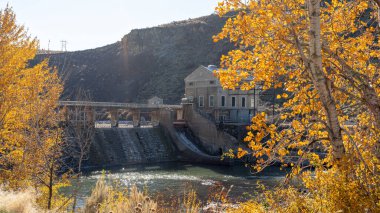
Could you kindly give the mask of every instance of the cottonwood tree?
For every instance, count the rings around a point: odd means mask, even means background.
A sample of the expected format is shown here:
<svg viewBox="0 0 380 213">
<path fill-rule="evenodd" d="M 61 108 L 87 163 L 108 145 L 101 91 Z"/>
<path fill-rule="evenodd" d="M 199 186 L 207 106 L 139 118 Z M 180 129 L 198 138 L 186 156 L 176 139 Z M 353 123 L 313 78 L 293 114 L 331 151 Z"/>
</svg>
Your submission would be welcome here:
<svg viewBox="0 0 380 213">
<path fill-rule="evenodd" d="M 45 68 L 24 75 L 25 78 L 30 78 L 31 83 L 23 93 L 31 100 L 24 103 L 23 111 L 27 116 L 19 118 L 21 122 L 27 124 L 22 133 L 25 144 L 23 148 L 23 157 L 19 169 L 19 173 L 26 175 L 25 179 L 33 184 L 34 187 L 39 187 L 43 193 L 41 198 L 39 199 L 41 203 L 46 202 L 44 206 L 49 209 L 53 208 L 53 199 L 59 198 L 57 190 L 65 180 L 61 174 L 62 157 L 64 145 L 64 140 L 62 128 L 59 125 L 62 119 L 59 113 L 57 105 L 61 90 L 59 79 L 56 74 L 52 75 L 48 67 L 44 64 Z M 57 206 L 57 201 L 54 206 Z"/>
<path fill-rule="evenodd" d="M 293 167 L 293 174 L 297 174 L 302 170 L 301 163 L 305 161 L 322 171 L 325 165 L 334 167 L 335 171 L 349 173 L 347 180 L 358 184 L 367 194 L 365 203 L 375 209 L 379 199 L 378 192 L 379 179 L 380 101 L 380 81 L 379 58 L 380 54 L 378 17 L 379 1 L 343 1 L 333 0 L 329 1 L 311 0 L 264 0 L 256 1 L 226 0 L 219 3 L 216 11 L 222 16 L 230 16 L 221 32 L 214 37 L 215 41 L 227 39 L 236 44 L 237 48 L 221 58 L 221 64 L 224 69 L 216 73 L 225 88 L 232 89 L 239 87 L 245 91 L 259 84 L 264 84 L 264 90 L 272 88 L 283 88 L 286 92 L 278 97 L 288 100 L 283 106 L 281 118 L 277 124 L 267 122 L 263 113 L 253 117 L 246 140 L 248 149 L 239 149 L 236 156 L 240 158 L 250 154 L 257 158 L 257 162 L 253 167 L 258 171 L 271 164 L 278 161 L 286 163 L 289 155 L 297 155 L 299 159 L 298 164 Z M 249 83 L 243 82 L 247 77 L 253 77 Z M 327 152 L 325 157 L 320 152 Z"/>
<path fill-rule="evenodd" d="M 0 144 L 0 182 L 9 187 L 18 189 L 32 186 L 41 192 L 40 203 L 46 203 L 46 208 L 51 208 L 53 198 L 57 192 L 54 188 L 61 182 L 62 178 L 57 176 L 59 167 L 58 162 L 61 155 L 62 131 L 59 126 L 60 116 L 57 109 L 58 100 L 62 90 L 62 86 L 56 71 L 49 68 L 46 60 L 32 67 L 28 65 L 29 60 L 33 59 L 37 51 L 38 41 L 29 36 L 23 26 L 17 25 L 16 17 L 11 8 L 8 7 L 0 11 Z"/>
</svg>

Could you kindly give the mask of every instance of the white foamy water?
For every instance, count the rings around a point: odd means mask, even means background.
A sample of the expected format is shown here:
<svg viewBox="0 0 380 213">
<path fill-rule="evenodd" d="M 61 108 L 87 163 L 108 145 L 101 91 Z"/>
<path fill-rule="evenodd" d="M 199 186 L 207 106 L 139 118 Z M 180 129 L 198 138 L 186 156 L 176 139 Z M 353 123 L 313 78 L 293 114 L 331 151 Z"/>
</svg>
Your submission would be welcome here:
<svg viewBox="0 0 380 213">
<path fill-rule="evenodd" d="M 156 194 L 163 194 L 169 198 L 182 196 L 185 191 L 190 189 L 194 189 L 201 200 L 207 200 L 210 193 L 217 191 L 229 189 L 233 184 L 233 187 L 229 193 L 230 199 L 237 202 L 246 200 L 248 195 L 252 195 L 258 191 L 258 181 L 270 188 L 281 182 L 285 175 L 276 170 L 267 172 L 261 175 L 259 174 L 251 175 L 247 168 L 239 167 L 212 166 L 200 165 L 194 165 L 183 163 L 161 163 L 163 164 L 132 166 L 104 172 L 100 171 L 91 173 L 81 179 L 82 187 L 79 197 L 79 205 L 84 205 L 84 199 L 88 196 L 95 185 L 98 179 L 104 175 L 108 183 L 120 183 L 127 188 L 134 185 L 141 189 L 147 189 L 151 197 L 155 197 Z M 70 188 L 67 192 L 70 193 Z"/>
<path fill-rule="evenodd" d="M 137 172 L 125 172 L 127 173 L 122 173 L 106 174 L 107 179 L 113 180 L 127 180 L 131 181 L 144 180 L 180 180 L 197 181 L 201 181 L 202 179 L 198 177 L 194 176 L 174 174 L 153 174 L 155 173 L 149 174 Z M 88 177 L 91 179 L 98 179 L 103 175 L 99 174 L 101 175 L 92 175 Z"/>
</svg>

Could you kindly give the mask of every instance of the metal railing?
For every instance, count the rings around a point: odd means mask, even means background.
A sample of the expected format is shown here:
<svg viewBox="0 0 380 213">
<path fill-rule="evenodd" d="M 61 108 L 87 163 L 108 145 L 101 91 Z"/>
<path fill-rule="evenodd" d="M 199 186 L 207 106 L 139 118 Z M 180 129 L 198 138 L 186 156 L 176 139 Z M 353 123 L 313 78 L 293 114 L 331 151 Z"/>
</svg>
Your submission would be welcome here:
<svg viewBox="0 0 380 213">
<path fill-rule="evenodd" d="M 123 103 L 105 102 L 98 102 L 80 101 L 59 101 L 59 105 L 64 106 L 85 106 L 98 107 L 102 107 L 127 108 L 139 109 L 143 108 L 150 109 L 166 108 L 171 109 L 181 109 L 183 105 L 167 105 L 161 104 L 157 105 L 149 104 L 127 103 Z"/>
</svg>

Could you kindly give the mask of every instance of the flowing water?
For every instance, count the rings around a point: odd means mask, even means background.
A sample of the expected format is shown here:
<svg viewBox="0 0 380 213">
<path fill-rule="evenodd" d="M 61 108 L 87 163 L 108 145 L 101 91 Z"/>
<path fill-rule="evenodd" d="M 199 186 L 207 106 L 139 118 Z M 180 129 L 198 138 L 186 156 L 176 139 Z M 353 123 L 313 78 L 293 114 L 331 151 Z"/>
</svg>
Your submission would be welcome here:
<svg viewBox="0 0 380 213">
<path fill-rule="evenodd" d="M 280 183 L 284 177 L 284 173 L 277 168 L 269 168 L 265 171 L 259 174 L 250 174 L 249 169 L 244 167 L 237 166 L 233 167 L 204 165 L 200 165 L 184 163 L 162 163 L 155 164 L 132 166 L 127 166 L 123 168 L 114 169 L 102 172 L 103 171 L 92 172 L 81 178 L 81 188 L 79 196 L 79 206 L 83 206 L 85 198 L 90 195 L 91 190 L 95 185 L 98 179 L 105 173 L 106 180 L 110 182 L 117 182 L 123 187 L 128 187 L 135 185 L 142 190 L 147 190 L 151 197 L 169 202 L 182 196 L 187 191 L 194 189 L 197 193 L 200 199 L 205 202 L 210 199 L 211 194 L 219 194 L 224 188 L 224 193 L 230 189 L 229 196 L 229 202 L 235 203 L 241 201 L 245 201 L 259 192 L 258 183 L 266 184 L 266 187 L 271 188 Z M 70 187 L 67 192 L 70 193 Z"/>
</svg>

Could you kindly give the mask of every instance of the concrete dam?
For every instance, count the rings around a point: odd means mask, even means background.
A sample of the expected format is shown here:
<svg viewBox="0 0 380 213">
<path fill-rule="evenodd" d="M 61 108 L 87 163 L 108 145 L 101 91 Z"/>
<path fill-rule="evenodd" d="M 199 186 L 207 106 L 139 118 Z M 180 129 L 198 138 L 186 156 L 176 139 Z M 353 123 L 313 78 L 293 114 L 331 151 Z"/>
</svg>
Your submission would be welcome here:
<svg viewBox="0 0 380 213">
<path fill-rule="evenodd" d="M 60 102 L 64 113 L 65 122 L 80 129 L 85 126 L 93 129 L 93 134 L 88 156 L 83 165 L 87 169 L 128 165 L 132 164 L 175 161 L 184 161 L 197 163 L 216 164 L 228 164 L 231 162 L 221 161 L 221 154 L 238 143 L 235 138 L 224 132 L 219 130 L 215 124 L 197 113 L 194 109 L 192 105 L 155 105 L 124 103 L 90 102 L 71 102 Z"/>
<path fill-rule="evenodd" d="M 176 150 L 169 138 L 166 137 L 160 127 L 153 128 L 120 128 L 100 129 L 96 129 L 93 142 L 90 149 L 88 161 L 85 163 L 89 166 L 94 166 L 98 167 L 103 166 L 112 166 L 132 164 L 140 163 L 159 162 L 171 161 L 176 160 Z"/>
</svg>

